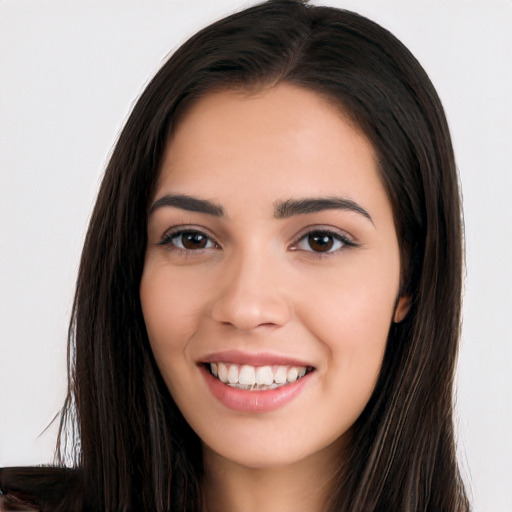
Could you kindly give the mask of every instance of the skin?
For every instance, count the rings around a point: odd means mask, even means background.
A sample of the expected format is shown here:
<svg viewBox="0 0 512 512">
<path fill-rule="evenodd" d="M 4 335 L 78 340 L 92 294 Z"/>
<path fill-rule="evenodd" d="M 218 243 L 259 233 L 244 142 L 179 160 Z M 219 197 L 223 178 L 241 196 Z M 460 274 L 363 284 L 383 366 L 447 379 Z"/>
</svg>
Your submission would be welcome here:
<svg viewBox="0 0 512 512">
<path fill-rule="evenodd" d="M 153 353 L 167 386 L 182 413 L 203 442 L 206 473 L 204 491 L 207 510 L 321 510 L 329 484 L 348 440 L 350 429 L 366 405 L 375 386 L 391 322 L 401 320 L 407 312 L 407 297 L 398 297 L 400 277 L 399 247 L 390 203 L 379 178 L 374 151 L 367 139 L 341 112 L 316 94 L 285 83 L 254 93 L 227 91 L 213 93 L 199 100 L 181 120 L 168 143 L 154 200 L 175 193 L 208 200 L 223 208 L 223 217 L 167 205 L 156 205 L 149 217 L 147 254 L 140 289 L 143 312 Z M 244 353 L 280 355 L 305 361 L 314 369 L 302 391 L 294 399 L 273 411 L 256 413 L 233 410 L 216 400 L 207 386 L 199 363 L 215 352 L 235 349 Z M 349 199 L 365 210 L 371 218 L 353 209 L 333 208 L 276 219 L 276 203 L 292 200 L 335 197 Z M 208 235 L 204 248 L 184 248 L 179 230 L 183 228 Z M 329 230 L 336 236 L 327 235 L 327 246 L 312 245 L 307 233 Z M 349 240 L 347 245 L 337 240 L 338 235 Z"/>
</svg>

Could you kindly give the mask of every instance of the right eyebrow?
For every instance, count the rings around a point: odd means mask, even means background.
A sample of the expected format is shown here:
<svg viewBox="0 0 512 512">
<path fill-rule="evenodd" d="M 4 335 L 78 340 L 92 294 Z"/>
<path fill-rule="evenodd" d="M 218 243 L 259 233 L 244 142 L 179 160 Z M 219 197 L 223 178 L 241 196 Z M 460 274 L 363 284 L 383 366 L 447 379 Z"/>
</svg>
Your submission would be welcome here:
<svg viewBox="0 0 512 512">
<path fill-rule="evenodd" d="M 166 206 L 174 207 L 193 212 L 203 213 L 215 216 L 216 217 L 224 217 L 224 212 L 223 207 L 208 200 L 198 198 L 186 195 L 164 195 L 153 203 L 150 209 L 150 215 L 157 209 Z"/>
</svg>

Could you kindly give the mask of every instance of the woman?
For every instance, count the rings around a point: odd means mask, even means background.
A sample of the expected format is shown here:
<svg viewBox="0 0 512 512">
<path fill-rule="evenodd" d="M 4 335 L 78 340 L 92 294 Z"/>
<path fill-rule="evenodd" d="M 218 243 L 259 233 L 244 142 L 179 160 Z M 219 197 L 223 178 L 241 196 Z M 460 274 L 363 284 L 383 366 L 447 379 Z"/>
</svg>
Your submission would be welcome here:
<svg viewBox="0 0 512 512">
<path fill-rule="evenodd" d="M 408 50 L 385 30 L 357 14 L 290 1 L 271 1 L 221 20 L 195 35 L 172 56 L 145 90 L 123 130 L 106 171 L 86 239 L 79 274 L 70 339 L 70 390 L 61 423 L 61 446 L 74 424 L 77 444 L 75 469 L 11 469 L 0 472 L 4 502 L 27 501 L 47 510 L 429 510 L 464 511 L 469 509 L 455 459 L 452 416 L 452 384 L 460 324 L 461 262 L 460 204 L 452 149 L 443 110 L 428 77 Z"/>
</svg>

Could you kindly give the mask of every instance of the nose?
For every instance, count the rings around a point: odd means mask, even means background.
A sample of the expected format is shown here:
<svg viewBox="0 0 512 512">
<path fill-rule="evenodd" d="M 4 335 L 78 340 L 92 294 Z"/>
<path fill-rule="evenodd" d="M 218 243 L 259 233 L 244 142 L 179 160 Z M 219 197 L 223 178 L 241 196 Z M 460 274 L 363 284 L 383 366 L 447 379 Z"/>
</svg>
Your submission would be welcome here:
<svg viewBox="0 0 512 512">
<path fill-rule="evenodd" d="M 263 326 L 284 326 L 290 321 L 293 311 L 292 303 L 287 294 L 285 279 L 280 275 L 277 266 L 268 255 L 264 253 L 258 256 L 254 254 L 246 257 L 242 255 L 235 261 L 231 261 L 227 270 L 223 275 L 211 312 L 212 319 L 219 323 L 232 326 L 239 330 L 248 332 Z"/>
</svg>

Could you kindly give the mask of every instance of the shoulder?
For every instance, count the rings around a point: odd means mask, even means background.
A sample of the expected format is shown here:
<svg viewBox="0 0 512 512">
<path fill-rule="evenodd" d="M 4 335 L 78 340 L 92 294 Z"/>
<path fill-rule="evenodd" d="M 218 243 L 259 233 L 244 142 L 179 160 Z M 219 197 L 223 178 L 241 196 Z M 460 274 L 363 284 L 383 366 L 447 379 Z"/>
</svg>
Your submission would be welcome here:
<svg viewBox="0 0 512 512">
<path fill-rule="evenodd" d="M 79 510 L 78 501 L 81 492 L 81 472 L 75 468 L 44 467 L 18 467 L 0 468 L 0 512 L 14 511 Z"/>
</svg>

